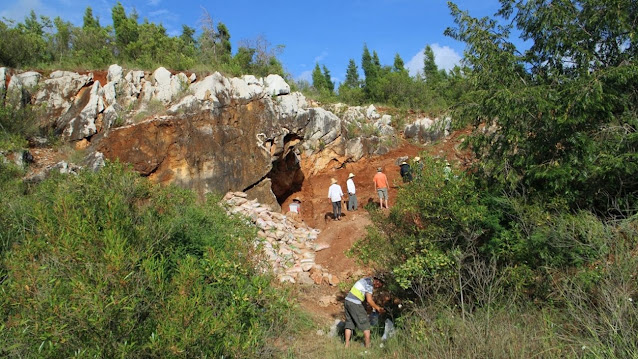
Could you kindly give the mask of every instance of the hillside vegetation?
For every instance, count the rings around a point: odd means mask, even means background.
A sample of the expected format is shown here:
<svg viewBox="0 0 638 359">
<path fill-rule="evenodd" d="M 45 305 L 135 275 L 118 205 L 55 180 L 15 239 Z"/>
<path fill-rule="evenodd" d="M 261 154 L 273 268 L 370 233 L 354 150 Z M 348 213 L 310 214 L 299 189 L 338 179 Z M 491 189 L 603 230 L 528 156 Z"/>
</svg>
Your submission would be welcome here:
<svg viewBox="0 0 638 359">
<path fill-rule="evenodd" d="M 581 0 L 545 1 L 503 0 L 500 12 L 493 18 L 476 18 L 449 3 L 456 24 L 445 33 L 467 44 L 463 67 L 448 73 L 437 69 L 427 51 L 423 77 L 413 78 L 406 73 L 398 55 L 393 67 L 382 66 L 365 45 L 361 63 L 366 79 L 359 80 L 355 61 L 351 59 L 347 79 L 335 93 L 327 67 L 316 66 L 312 84 L 297 85 L 322 100 L 353 103 L 380 102 L 412 111 L 421 110 L 451 115 L 457 128 L 473 128 L 462 146 L 471 156 L 471 163 L 450 163 L 423 153 L 423 167 L 414 166 L 415 179 L 402 187 L 389 214 L 368 206 L 374 223 L 366 237 L 349 250 L 351 255 L 387 274 L 389 289 L 406 304 L 396 322 L 399 333 L 382 348 L 374 348 L 371 357 L 498 358 L 525 357 L 560 358 L 638 358 L 638 133 L 638 76 L 637 49 L 638 7 L 633 0 Z M 83 172 L 78 176 L 54 176 L 37 185 L 22 182 L 23 170 L 0 161 L 0 355 L 19 357 L 205 357 L 281 357 L 274 340 L 291 334 L 295 318 L 288 295 L 272 285 L 268 273 L 259 274 L 259 253 L 253 246 L 255 232 L 240 219 L 228 217 L 212 197 L 199 204 L 190 191 L 152 185 L 118 164 L 111 164 L 97 173 Z M 10 66 L 71 65 L 88 53 L 96 55 L 77 66 L 100 67 L 119 59 L 141 66 L 167 65 L 176 69 L 217 66 L 232 73 L 280 71 L 281 67 L 275 56 L 259 57 L 255 47 L 231 53 L 226 29 L 218 26 L 207 44 L 206 32 L 195 42 L 187 26 L 180 38 L 169 38 L 157 24 L 138 24 L 136 15 L 125 15 L 119 3 L 113 9 L 114 28 L 101 27 L 88 8 L 82 29 L 55 19 L 56 32 L 45 32 L 47 21 L 33 15 L 18 26 L 0 22 L 0 63 Z M 0 144 L 4 153 L 27 146 L 26 138 L 47 131 L 37 127 L 37 108 L 20 109 L 4 101 L 0 113 Z M 359 352 L 328 349 L 320 357 L 358 357 Z M 521 51 L 511 40 L 512 32 L 520 33 L 531 47 Z"/>
</svg>

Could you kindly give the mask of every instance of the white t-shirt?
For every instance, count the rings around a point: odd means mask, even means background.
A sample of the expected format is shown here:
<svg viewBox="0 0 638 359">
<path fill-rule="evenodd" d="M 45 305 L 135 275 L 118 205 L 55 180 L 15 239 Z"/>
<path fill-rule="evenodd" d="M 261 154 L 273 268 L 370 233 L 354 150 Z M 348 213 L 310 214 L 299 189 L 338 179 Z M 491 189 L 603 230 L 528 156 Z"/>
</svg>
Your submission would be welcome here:
<svg viewBox="0 0 638 359">
<path fill-rule="evenodd" d="M 352 178 L 349 178 L 346 183 L 347 185 L 347 189 L 348 193 L 355 194 L 355 187 L 354 182 Z"/>
<path fill-rule="evenodd" d="M 330 198 L 332 202 L 337 202 L 341 201 L 343 194 L 341 187 L 337 184 L 332 184 L 329 188 L 328 197 Z"/>
<path fill-rule="evenodd" d="M 295 202 L 293 202 L 289 204 L 289 208 L 290 212 L 297 213 L 299 213 L 300 204 Z"/>
</svg>

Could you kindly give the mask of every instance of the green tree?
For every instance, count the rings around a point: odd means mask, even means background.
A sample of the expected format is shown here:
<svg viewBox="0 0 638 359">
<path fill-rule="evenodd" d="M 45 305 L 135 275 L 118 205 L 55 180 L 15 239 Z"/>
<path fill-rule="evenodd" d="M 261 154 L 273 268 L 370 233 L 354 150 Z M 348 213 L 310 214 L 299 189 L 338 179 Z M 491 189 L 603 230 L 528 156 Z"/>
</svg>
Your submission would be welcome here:
<svg viewBox="0 0 638 359">
<path fill-rule="evenodd" d="M 364 44 L 361 63 L 362 63 L 362 67 L 365 77 L 366 85 L 375 79 L 377 75 L 378 70 L 375 64 L 366 44 Z"/>
<path fill-rule="evenodd" d="M 325 79 L 325 81 L 326 89 L 332 94 L 334 91 L 334 82 L 332 81 L 330 73 L 328 69 L 324 64 L 322 67 L 323 71 L 323 75 Z"/>
<path fill-rule="evenodd" d="M 139 36 L 138 21 L 138 17 L 136 12 L 134 12 L 129 16 L 127 16 L 124 8 L 120 2 L 118 1 L 112 9 L 112 18 L 115 34 L 116 46 L 120 56 L 126 59 L 133 59 L 127 47 L 138 40 Z"/>
<path fill-rule="evenodd" d="M 312 83 L 314 88 L 318 91 L 324 90 L 328 87 L 325 76 L 324 76 L 318 63 L 316 63 L 316 65 L 313 70 L 312 75 Z"/>
<path fill-rule="evenodd" d="M 357 65 L 353 59 L 350 59 L 349 62 L 346 72 L 346 76 L 345 78 L 344 85 L 349 87 L 352 88 L 356 88 L 360 87 L 360 83 Z"/>
<path fill-rule="evenodd" d="M 0 61 L 3 65 L 11 67 L 17 67 L 49 62 L 51 58 L 46 36 L 46 31 L 51 29 L 52 25 L 49 17 L 41 16 L 39 20 L 34 11 L 31 11 L 29 16 L 25 17 L 24 22 L 13 26 L 13 22 L 9 20 L 6 23 L 0 20 L 0 35 L 2 35 L 0 42 Z"/>
<path fill-rule="evenodd" d="M 513 1 L 504 1 L 499 15 L 512 22 L 532 46 L 522 55 L 510 40 L 511 26 L 502 26 L 494 19 L 474 18 L 454 5 L 449 4 L 458 27 L 446 30 L 447 34 L 466 43 L 465 59 L 472 70 L 469 80 L 477 86 L 469 95 L 473 100 L 470 106 L 461 106 L 458 116 L 475 121 L 475 125 L 489 124 L 493 130 L 478 134 L 472 139 L 473 150 L 480 160 L 476 169 L 492 187 L 520 193 L 537 200 L 564 202 L 572 208 L 592 208 L 602 214 L 626 215 L 635 211 L 638 204 L 638 107 L 638 66 L 636 62 L 636 47 L 635 24 L 638 18 L 635 1 L 623 0 L 610 2 L 601 0 L 546 2 Z"/>
<path fill-rule="evenodd" d="M 55 34 L 51 37 L 51 51 L 53 55 L 54 59 L 59 61 L 69 56 L 71 52 L 72 40 L 73 29 L 73 25 L 69 22 L 64 21 L 59 17 L 54 18 L 54 23 L 56 30 Z"/>
<path fill-rule="evenodd" d="M 398 53 L 396 54 L 395 54 L 393 66 L 393 72 L 407 72 L 407 70 L 405 67 L 404 61 L 403 60 Z"/>
<path fill-rule="evenodd" d="M 184 24 L 183 26 L 182 24 L 182 34 L 180 35 L 180 39 L 182 40 L 185 45 L 195 45 L 195 40 L 193 35 L 195 34 L 195 29 L 188 26 Z"/>
<path fill-rule="evenodd" d="M 424 65 L 423 72 L 427 83 L 432 86 L 436 86 L 446 79 L 446 74 L 445 70 L 440 70 L 435 62 L 435 56 L 433 51 L 429 44 L 424 48 Z"/>
<path fill-rule="evenodd" d="M 224 64 L 230 61 L 231 54 L 232 50 L 230 39 L 230 33 L 226 26 L 222 22 L 218 22 L 217 27 L 217 42 L 218 52 L 220 59 Z"/>
<path fill-rule="evenodd" d="M 87 7 L 84 14 L 83 21 L 83 28 L 100 28 L 99 19 L 93 16 L 93 12 L 91 7 Z"/>
<path fill-rule="evenodd" d="M 73 44 L 72 49 L 72 56 L 74 64 L 97 68 L 103 68 L 115 62 L 114 49 L 114 40 L 111 34 L 113 29 L 100 27 L 88 26 L 80 28 L 74 28 L 72 39 Z"/>
</svg>

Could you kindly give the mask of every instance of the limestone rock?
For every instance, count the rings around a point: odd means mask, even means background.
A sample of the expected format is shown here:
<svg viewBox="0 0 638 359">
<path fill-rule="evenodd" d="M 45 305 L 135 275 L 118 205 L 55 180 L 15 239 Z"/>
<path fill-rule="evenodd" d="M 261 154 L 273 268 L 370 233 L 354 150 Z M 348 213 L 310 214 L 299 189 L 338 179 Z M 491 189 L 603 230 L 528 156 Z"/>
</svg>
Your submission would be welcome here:
<svg viewBox="0 0 638 359">
<path fill-rule="evenodd" d="M 97 133 L 96 121 L 97 115 L 104 110 L 104 103 L 102 97 L 102 90 L 99 81 L 94 83 L 90 90 L 85 93 L 80 99 L 76 100 L 76 105 L 85 105 L 77 116 L 70 119 L 64 126 L 64 130 L 63 134 L 70 140 L 79 140 L 88 137 Z"/>
<path fill-rule="evenodd" d="M 266 94 L 273 96 L 285 95 L 290 93 L 290 87 L 280 75 L 272 74 L 267 76 L 264 80 L 264 84 L 266 88 L 265 90 Z"/>
<path fill-rule="evenodd" d="M 404 137 L 410 139 L 414 139 L 425 142 L 435 141 L 449 135 L 449 132 L 451 124 L 451 118 L 438 119 L 432 120 L 428 118 L 422 118 L 406 125 L 404 129 Z"/>
<path fill-rule="evenodd" d="M 316 284 L 307 272 L 301 272 L 303 273 L 299 273 L 297 277 L 297 281 L 299 284 L 306 285 L 311 285 Z"/>
<path fill-rule="evenodd" d="M 117 64 L 113 64 L 109 66 L 107 76 L 107 82 L 118 82 L 122 80 L 123 76 L 123 68 Z"/>
<path fill-rule="evenodd" d="M 93 152 L 85 158 L 84 163 L 86 167 L 94 172 L 95 172 L 104 167 L 105 165 L 104 155 L 100 152 Z"/>
<path fill-rule="evenodd" d="M 59 114 L 65 113 L 71 106 L 76 95 L 82 88 L 92 83 L 93 79 L 92 74 L 86 75 L 81 75 L 73 72 L 63 71 L 53 71 L 48 79 L 44 80 L 35 96 L 35 104 L 46 104 L 47 111 Z"/>
</svg>

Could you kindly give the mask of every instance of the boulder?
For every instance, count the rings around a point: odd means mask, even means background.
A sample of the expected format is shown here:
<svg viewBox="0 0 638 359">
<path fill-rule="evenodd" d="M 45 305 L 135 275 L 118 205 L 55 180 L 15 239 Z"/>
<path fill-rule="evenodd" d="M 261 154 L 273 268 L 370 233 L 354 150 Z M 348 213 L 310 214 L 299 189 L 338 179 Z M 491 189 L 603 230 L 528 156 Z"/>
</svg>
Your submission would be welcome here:
<svg viewBox="0 0 638 359">
<path fill-rule="evenodd" d="M 107 76 L 107 83 L 110 82 L 116 82 L 116 83 L 121 81 L 123 77 L 123 68 L 117 64 L 113 64 L 109 66 Z"/>
<path fill-rule="evenodd" d="M 366 110 L 366 117 L 371 120 L 375 120 L 380 118 L 381 116 L 377 111 L 375 106 L 371 104 Z"/>
<path fill-rule="evenodd" d="M 173 93 L 172 79 L 173 77 L 169 71 L 163 67 L 160 67 L 153 72 L 153 83 L 154 89 L 153 98 L 158 100 L 166 104 L 172 101 Z"/>
<path fill-rule="evenodd" d="M 438 119 L 432 120 L 428 118 L 424 118 L 418 119 L 412 123 L 407 124 L 404 129 L 404 137 L 410 139 L 415 139 L 424 142 L 428 142 L 435 141 L 449 135 L 449 131 L 451 124 L 451 119 L 448 117 L 443 119 Z"/>
<path fill-rule="evenodd" d="M 264 89 L 254 77 L 255 76 L 245 76 L 242 78 L 234 78 L 230 79 L 231 84 L 232 88 L 232 94 L 233 98 L 237 100 L 242 104 L 246 104 L 263 96 Z"/>
<path fill-rule="evenodd" d="M 305 272 L 304 272 L 297 274 L 297 282 L 302 285 L 311 285 L 315 284 L 314 280 L 310 277 L 309 273 Z"/>
<path fill-rule="evenodd" d="M 266 87 L 265 91 L 267 95 L 276 96 L 285 95 L 290 93 L 290 87 L 280 75 L 272 74 L 267 76 L 264 80 L 264 86 Z"/>
<path fill-rule="evenodd" d="M 31 90 L 37 86 L 42 76 L 40 73 L 33 71 L 29 71 L 14 75 L 12 78 L 14 77 L 18 79 L 20 84 L 24 89 Z"/>
<path fill-rule="evenodd" d="M 104 155 L 100 152 L 93 152 L 86 157 L 84 161 L 84 165 L 89 169 L 94 172 L 98 171 L 100 169 L 105 166 L 105 164 Z"/>
</svg>

